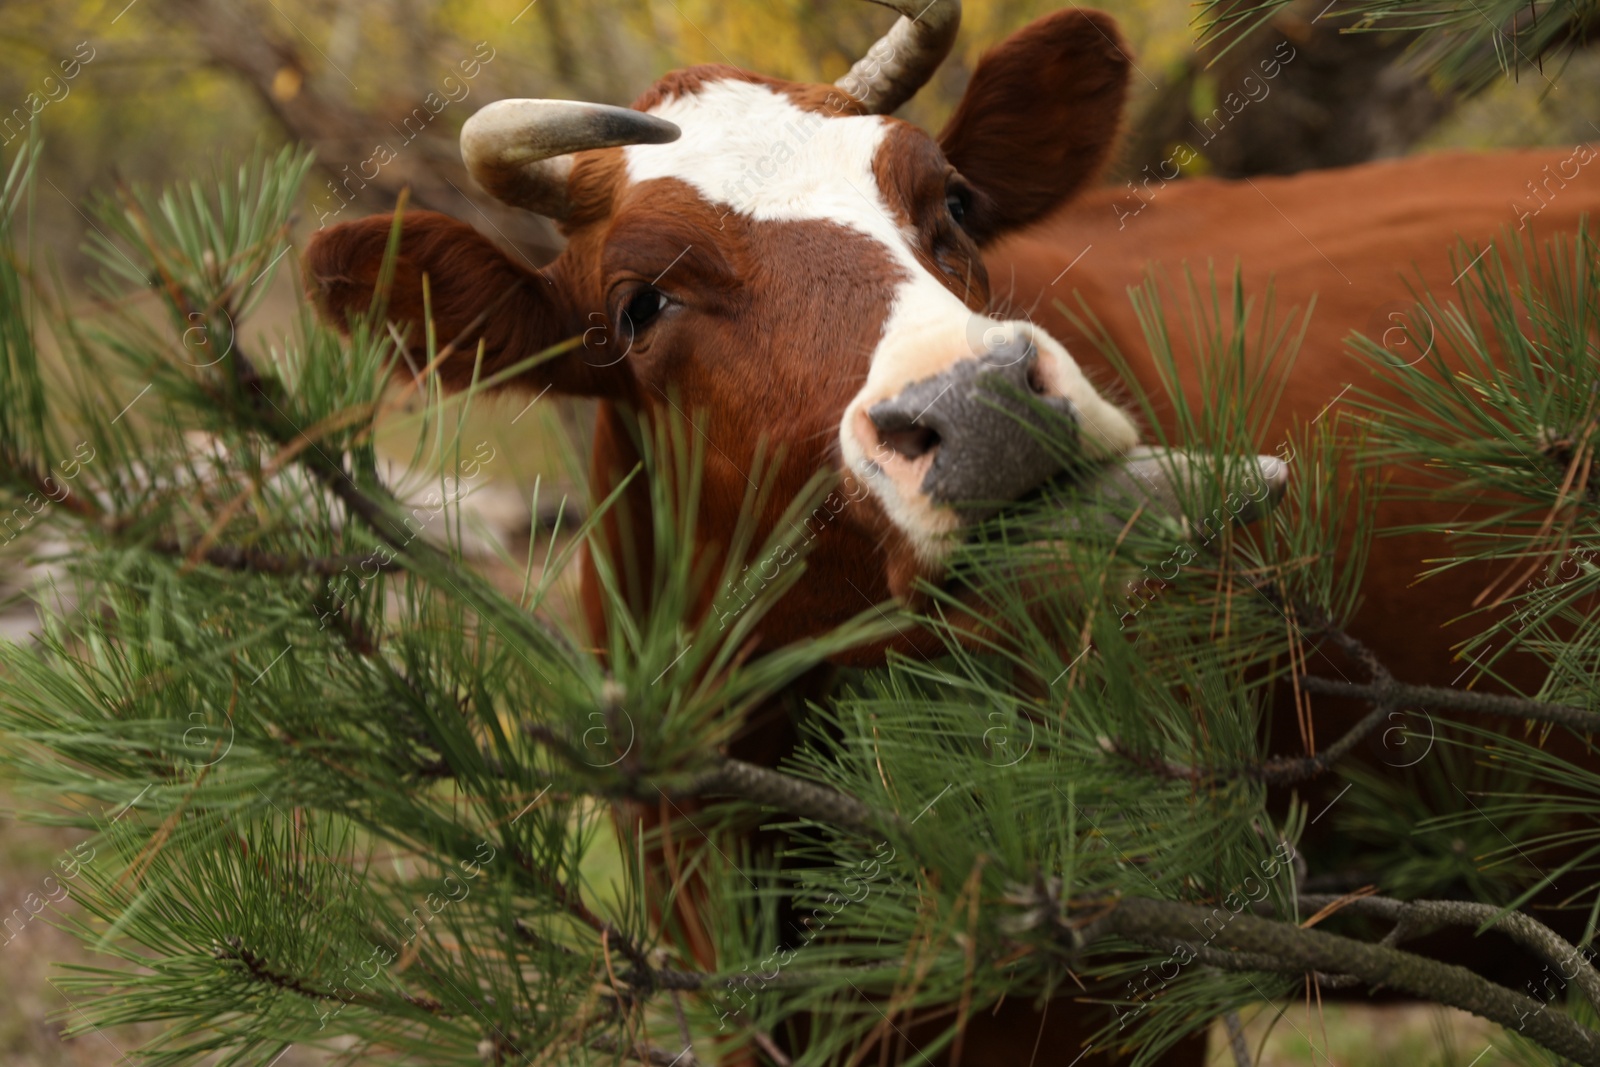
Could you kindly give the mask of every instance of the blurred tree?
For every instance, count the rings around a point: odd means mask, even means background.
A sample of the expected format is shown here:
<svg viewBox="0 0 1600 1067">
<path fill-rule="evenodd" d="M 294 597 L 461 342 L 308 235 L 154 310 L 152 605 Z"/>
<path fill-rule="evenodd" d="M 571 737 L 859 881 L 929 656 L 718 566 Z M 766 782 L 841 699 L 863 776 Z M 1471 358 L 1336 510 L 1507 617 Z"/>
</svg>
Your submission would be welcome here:
<svg viewBox="0 0 1600 1067">
<path fill-rule="evenodd" d="M 14 4 L 0 7 L 0 115 L 12 114 L 84 43 L 95 55 L 37 118 L 47 145 L 41 164 L 41 222 L 68 234 L 88 229 L 78 209 L 90 188 L 111 179 L 157 180 L 171 173 L 175 159 L 195 164 L 296 139 L 316 149 L 319 169 L 302 206 L 302 225 L 389 208 L 402 187 L 410 186 L 413 202 L 462 216 L 538 264 L 560 245 L 548 224 L 479 196 L 460 166 L 455 138 L 463 120 L 484 102 L 510 96 L 579 98 L 626 105 L 666 69 L 696 63 L 728 63 L 783 77 L 826 80 L 840 76 L 886 27 L 892 15 L 864 0 L 785 0 L 770 4 L 728 4 L 705 0 L 488 0 L 179 0 L 163 3 L 72 0 L 47 7 Z M 1340 164 L 1404 150 L 1450 109 L 1454 90 L 1428 82 L 1425 66 L 1404 54 L 1410 34 L 1347 34 L 1348 18 L 1300 3 L 1216 62 L 1218 45 L 1194 50 L 1184 13 L 1166 0 L 1109 0 L 1099 5 L 1117 16 L 1136 56 L 1135 113 L 1122 177 L 1167 160 L 1176 141 L 1195 137 L 1231 93 L 1246 99 L 1245 79 L 1286 40 L 1296 51 L 1263 98 L 1253 101 L 1200 149 L 1213 173 L 1238 174 Z M 903 115 L 933 129 L 950 113 L 980 52 L 1031 19 L 1059 6 L 1055 0 L 1000 0 L 968 6 L 956 52 Z M 1540 105 L 1546 121 L 1480 119 L 1440 143 L 1482 144 L 1490 121 L 1498 139 L 1561 139 L 1594 102 L 1577 81 Z M 73 275 L 90 266 L 68 240 L 58 252 Z M 1537 79 L 1517 100 L 1534 99 L 1545 84 Z M 476 77 L 464 78 L 461 63 L 478 63 Z"/>
<path fill-rule="evenodd" d="M 402 53 L 376 91 L 362 92 L 352 78 L 301 32 L 284 32 L 268 12 L 277 5 L 240 0 L 175 0 L 156 9 L 171 28 L 191 31 L 208 62 L 233 74 L 281 124 L 287 139 L 316 147 L 331 175 L 311 196 L 316 224 L 321 226 L 343 214 L 348 203 L 354 216 L 392 205 L 405 188 L 417 206 L 477 220 L 503 239 L 552 257 L 560 241 L 547 221 L 471 194 L 472 186 L 455 145 L 461 123 L 485 98 L 455 109 L 438 123 L 434 118 L 470 97 L 475 81 L 498 54 L 486 41 L 476 48 L 424 32 L 428 21 L 425 0 L 403 0 L 391 13 L 400 17 L 398 40 L 391 46 Z M 362 5 L 336 6 L 330 48 L 355 55 L 351 46 L 364 39 Z M 317 53 L 324 62 L 313 63 L 307 53 Z"/>
<path fill-rule="evenodd" d="M 1450 113 L 1459 96 L 1452 88 L 1438 85 L 1428 69 L 1409 54 L 1415 33 L 1350 34 L 1345 31 L 1354 19 L 1333 5 L 1309 1 L 1279 10 L 1272 20 L 1228 48 L 1203 46 L 1178 64 L 1134 120 L 1117 177 L 1128 178 L 1147 173 L 1172 178 L 1178 171 L 1232 178 L 1341 166 L 1404 154 Z M 1195 160 L 1186 167 L 1175 166 L 1174 155 Z"/>
<path fill-rule="evenodd" d="M 1422 0 L 1207 0 L 1201 6 L 1199 41 L 1193 54 L 1178 63 L 1139 112 L 1117 178 L 1170 168 L 1176 144 L 1198 152 L 1190 172 L 1229 177 L 1290 173 L 1401 155 L 1426 138 L 1461 102 L 1496 87 L 1502 71 L 1530 80 L 1542 98 L 1559 91 L 1544 65 L 1562 69 L 1577 59 L 1581 71 L 1594 66 L 1581 60 L 1600 18 L 1600 6 L 1592 2 L 1560 3 L 1431 4 Z M 1565 100 L 1570 113 L 1586 115 L 1593 98 L 1580 89 Z M 1273 86 L 1262 76 L 1269 64 L 1283 67 Z M 1587 139 L 1594 128 L 1567 135 Z"/>
</svg>

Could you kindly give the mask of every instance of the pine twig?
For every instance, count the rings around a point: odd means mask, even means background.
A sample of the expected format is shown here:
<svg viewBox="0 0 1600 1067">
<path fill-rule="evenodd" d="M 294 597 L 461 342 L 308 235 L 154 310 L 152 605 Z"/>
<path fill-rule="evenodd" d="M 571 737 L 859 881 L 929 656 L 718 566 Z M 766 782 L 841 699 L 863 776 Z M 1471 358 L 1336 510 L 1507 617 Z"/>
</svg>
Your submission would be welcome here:
<svg viewBox="0 0 1600 1067">
<path fill-rule="evenodd" d="M 792 1067 L 792 1060 L 782 1052 L 767 1033 L 759 1029 L 750 1029 L 749 1033 L 751 1038 L 760 1049 L 779 1067 Z"/>
<path fill-rule="evenodd" d="M 1232 1011 L 1225 1014 L 1223 1018 L 1229 1038 L 1230 1047 L 1236 1067 L 1253 1067 L 1252 1061 L 1242 1021 L 1237 1011 Z"/>
<path fill-rule="evenodd" d="M 641 974 L 653 976 L 656 972 L 644 950 L 623 932 L 589 908 L 578 891 L 542 869 L 521 848 L 514 848 L 513 854 L 518 866 L 528 873 L 546 889 L 564 911 L 595 932 L 617 945 L 618 949 Z"/>
<path fill-rule="evenodd" d="M 714 770 L 698 778 L 690 788 L 692 795 L 730 795 L 828 824 L 834 828 L 864 835 L 881 835 L 885 828 L 899 826 L 899 817 L 878 812 L 853 796 L 791 775 L 736 759 L 724 758 L 718 762 Z"/>
<path fill-rule="evenodd" d="M 1260 763 L 1228 768 L 1195 767 L 1130 750 L 1118 739 L 1101 739 L 1102 748 L 1161 778 L 1199 782 L 1242 777 L 1253 778 L 1273 787 L 1293 785 L 1325 773 L 1351 752 L 1399 708 L 1425 708 L 1493 718 L 1541 722 L 1564 726 L 1580 733 L 1600 733 L 1600 713 L 1579 707 L 1516 696 L 1481 693 L 1447 687 L 1415 685 L 1398 681 L 1376 653 L 1314 608 L 1295 601 L 1295 610 L 1310 628 L 1327 637 L 1368 672 L 1372 680 L 1363 683 L 1301 675 L 1297 683 L 1308 692 L 1365 700 L 1373 709 L 1329 747 L 1311 757 L 1275 757 Z M 1263 589 L 1264 594 L 1281 607 L 1285 601 L 1275 590 Z"/>
<path fill-rule="evenodd" d="M 383 1002 L 373 995 L 352 993 L 348 998 L 332 991 L 318 989 L 301 978 L 276 971 L 244 945 L 241 938 L 236 935 L 227 938 L 225 946 L 219 944 L 213 954 L 219 959 L 230 959 L 242 963 L 252 978 L 310 1000 L 334 1000 L 344 1003 L 355 1003 L 377 1010 L 383 1009 Z M 398 995 L 408 1003 L 442 1019 L 452 1017 L 440 1003 L 432 998 L 403 992 Z"/>
<path fill-rule="evenodd" d="M 397 561 L 376 559 L 372 552 L 325 557 L 286 555 L 233 545 L 213 545 L 206 548 L 198 557 L 211 566 L 224 570 L 280 575 L 305 574 L 321 577 L 333 577 L 350 568 L 370 564 L 382 572 L 394 572 L 401 569 Z M 179 545 L 176 541 L 163 539 L 150 544 L 148 549 L 159 554 L 187 558 L 192 550 Z"/>
<path fill-rule="evenodd" d="M 1535 721 L 1565 726 L 1581 733 L 1600 733 L 1600 713 L 1574 706 L 1509 695 L 1489 694 L 1450 688 L 1392 682 L 1386 685 L 1364 684 L 1307 676 L 1301 682 L 1311 691 L 1331 695 L 1352 697 L 1394 706 L 1425 707 L 1474 715 Z"/>
<path fill-rule="evenodd" d="M 683 1044 L 683 1053 L 692 1061 L 695 1057 L 695 1053 L 692 1035 L 682 1003 L 681 993 L 677 990 L 670 990 L 670 997 L 679 1031 L 679 1037 Z"/>
<path fill-rule="evenodd" d="M 1359 914 L 1368 914 L 1396 924 L 1382 942 L 1386 947 L 1420 935 L 1431 928 L 1444 925 L 1482 926 L 1499 931 L 1558 969 L 1563 981 L 1574 981 L 1593 1007 L 1600 1012 L 1600 974 L 1589 962 L 1593 954 L 1571 944 L 1547 927 L 1525 914 L 1478 902 L 1439 900 L 1402 901 L 1376 896 L 1352 898 L 1327 895 L 1301 895 L 1299 902 L 1303 908 L 1320 909 L 1338 901 L 1343 901 L 1339 910 Z M 1564 970 L 1569 964 L 1574 968 L 1570 974 Z"/>
<path fill-rule="evenodd" d="M 667 1051 L 652 1046 L 638 1045 L 627 1045 L 618 1041 L 610 1035 L 600 1035 L 588 1042 L 588 1047 L 592 1050 L 613 1055 L 620 1054 L 625 1058 L 656 1067 L 700 1067 L 700 1063 L 689 1049 L 675 1055 Z"/>
<path fill-rule="evenodd" d="M 454 561 L 445 551 L 418 537 L 390 512 L 399 502 L 385 489 L 370 493 L 362 488 L 340 462 L 328 456 L 307 437 L 310 446 L 297 452 L 294 460 L 400 557 L 443 569 L 453 569 Z M 306 436 L 279 407 L 251 357 L 241 345 L 236 345 L 229 355 L 240 389 L 247 399 L 250 413 L 260 421 L 260 430 L 283 446 Z M 568 640 L 549 622 L 533 613 L 524 618 L 553 645 L 572 652 Z M 175 298 L 183 308 L 189 306 L 180 291 Z"/>
<path fill-rule="evenodd" d="M 74 493 L 69 489 L 58 499 L 50 487 L 50 479 L 40 473 L 36 465 L 30 459 L 16 455 L 8 448 L 0 447 L 0 470 L 5 470 L 10 476 L 18 479 L 33 492 L 47 498 L 82 519 L 99 522 L 103 514 L 93 499 L 84 493 Z"/>
<path fill-rule="evenodd" d="M 1550 1050 L 1589 1067 L 1600 1067 L 1600 1035 L 1560 1012 L 1547 1012 L 1548 1004 L 1501 987 L 1467 969 L 1391 948 L 1240 912 L 1210 936 L 1207 964 L 1228 969 L 1259 972 L 1265 960 L 1275 961 L 1274 973 L 1324 972 L 1353 975 L 1368 987 L 1386 986 L 1448 1006 L 1459 1008 L 1520 1032 Z M 1169 951 L 1180 945 L 1192 945 L 1195 933 L 1216 911 L 1208 906 L 1141 898 L 1125 898 L 1092 925 L 1099 935 L 1111 935 L 1154 949 Z"/>
<path fill-rule="evenodd" d="M 668 787 L 641 777 L 616 794 L 639 800 L 654 800 L 664 795 L 670 798 L 713 796 L 732 796 L 814 820 L 851 833 L 880 836 L 886 828 L 899 826 L 899 817 L 877 811 L 853 796 L 790 774 L 732 758 L 720 758 L 712 767 L 682 786 Z M 586 766 L 575 746 L 544 724 L 526 724 L 524 731 L 573 766 Z"/>
</svg>

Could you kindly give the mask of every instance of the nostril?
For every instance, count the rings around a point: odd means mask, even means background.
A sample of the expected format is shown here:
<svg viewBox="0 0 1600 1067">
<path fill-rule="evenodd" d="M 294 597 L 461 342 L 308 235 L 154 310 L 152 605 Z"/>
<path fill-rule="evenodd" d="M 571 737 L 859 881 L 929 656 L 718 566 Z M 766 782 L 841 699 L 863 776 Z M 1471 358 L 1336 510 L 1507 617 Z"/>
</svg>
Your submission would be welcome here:
<svg viewBox="0 0 1600 1067">
<path fill-rule="evenodd" d="M 1035 396 L 1046 396 L 1049 392 L 1049 387 L 1038 359 L 1034 359 L 1027 368 L 1025 380 L 1028 388 Z"/>
<path fill-rule="evenodd" d="M 880 438 L 884 445 L 905 459 L 914 460 L 930 452 L 938 446 L 941 440 L 939 434 L 929 427 L 913 425 L 890 431 L 880 431 Z"/>
</svg>

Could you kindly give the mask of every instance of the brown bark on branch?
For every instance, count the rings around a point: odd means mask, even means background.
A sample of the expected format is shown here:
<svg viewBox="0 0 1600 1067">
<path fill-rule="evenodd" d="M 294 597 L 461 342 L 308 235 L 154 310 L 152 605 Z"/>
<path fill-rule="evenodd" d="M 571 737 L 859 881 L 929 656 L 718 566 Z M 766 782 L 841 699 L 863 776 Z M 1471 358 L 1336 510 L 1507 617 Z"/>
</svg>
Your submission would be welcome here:
<svg viewBox="0 0 1600 1067">
<path fill-rule="evenodd" d="M 677 1054 L 651 1046 L 625 1044 L 608 1035 L 601 1035 L 588 1042 L 588 1047 L 596 1051 L 609 1054 L 620 1054 L 623 1058 L 657 1067 L 699 1067 L 700 1063 L 689 1048 Z"/>
<path fill-rule="evenodd" d="M 684 784 L 672 785 L 642 777 L 623 784 L 619 790 L 601 793 L 614 798 L 654 801 L 664 796 L 670 799 L 713 796 L 731 796 L 824 823 L 836 829 L 863 836 L 878 836 L 901 823 L 898 815 L 878 811 L 848 794 L 786 773 L 737 759 L 721 758 L 711 768 Z M 588 765 L 574 746 L 545 724 L 528 724 L 523 730 L 572 766 Z"/>
<path fill-rule="evenodd" d="M 1347 696 L 1376 703 L 1381 701 L 1389 708 L 1413 707 L 1460 712 L 1472 715 L 1542 722 L 1565 726 L 1581 733 L 1600 732 L 1600 713 L 1569 705 L 1557 704 L 1520 697 L 1397 682 L 1385 684 L 1362 684 L 1315 677 L 1303 677 L 1300 683 L 1310 691 L 1326 695 Z"/>
<path fill-rule="evenodd" d="M 815 820 L 858 835 L 882 834 L 885 829 L 898 825 L 900 817 L 876 811 L 850 795 L 785 773 L 735 759 L 722 759 L 714 770 L 698 779 L 689 789 L 694 796 L 730 795 Z"/>
<path fill-rule="evenodd" d="M 1562 981 L 1574 981 L 1592 1005 L 1600 1012 L 1600 973 L 1589 963 L 1592 953 L 1572 945 L 1549 928 L 1520 912 L 1502 913 L 1502 908 L 1477 902 L 1442 900 L 1401 901 L 1375 896 L 1352 898 L 1327 895 L 1303 895 L 1298 898 L 1302 908 L 1315 911 L 1340 901 L 1340 911 L 1373 916 L 1397 924 L 1382 943 L 1390 945 L 1424 934 L 1434 927 L 1448 925 L 1485 926 L 1503 933 L 1557 968 Z"/>
<path fill-rule="evenodd" d="M 336 989 L 319 989 L 299 977 L 276 971 L 246 946 L 240 937 L 234 935 L 227 938 L 226 944 L 217 946 L 213 953 L 217 959 L 237 961 L 242 964 L 251 978 L 310 1000 L 334 1000 L 344 1003 L 357 1003 L 369 1008 L 381 1009 L 384 1002 L 380 997 L 347 990 L 348 996 L 340 995 Z M 436 1000 L 430 997 L 401 992 L 399 996 L 408 1003 L 441 1018 L 452 1018 L 451 1014 Z"/>
<path fill-rule="evenodd" d="M 1241 777 L 1254 778 L 1270 786 L 1288 786 L 1320 775 L 1333 767 L 1398 710 L 1413 708 L 1560 725 L 1584 734 L 1600 733 L 1600 713 L 1575 706 L 1510 695 L 1488 694 L 1445 687 L 1414 685 L 1398 681 L 1373 650 L 1345 631 L 1315 607 L 1287 599 L 1275 585 L 1259 586 L 1260 592 L 1281 609 L 1291 606 L 1307 631 L 1323 635 L 1368 672 L 1371 681 L 1363 683 L 1301 675 L 1296 683 L 1307 692 L 1367 701 L 1373 709 L 1322 753 L 1307 757 L 1274 757 L 1259 764 L 1230 767 L 1195 767 L 1132 750 L 1115 738 L 1101 739 L 1103 748 L 1162 778 L 1202 782 Z"/>
<path fill-rule="evenodd" d="M 1277 960 L 1276 973 L 1319 972 L 1353 975 L 1370 987 L 1385 986 L 1478 1015 L 1522 1034 L 1547 1048 L 1588 1067 L 1600 1067 L 1600 1036 L 1558 1011 L 1546 1011 L 1549 1005 L 1497 985 L 1463 967 L 1441 963 L 1407 952 L 1242 913 L 1235 915 L 1210 938 L 1208 965 L 1258 972 L 1264 959 Z M 1093 925 L 1096 931 L 1164 952 L 1192 942 L 1198 928 L 1215 913 L 1211 907 L 1160 900 L 1126 898 Z"/>
<path fill-rule="evenodd" d="M 205 549 L 198 558 L 217 569 L 278 575 L 304 574 L 322 577 L 334 577 L 351 567 L 371 565 L 381 572 L 394 572 L 401 569 L 397 562 L 376 560 L 371 552 L 324 557 L 279 554 L 236 545 L 214 545 Z M 187 557 L 192 550 L 170 540 L 163 539 L 151 543 L 150 550 L 163 555 Z"/>
</svg>

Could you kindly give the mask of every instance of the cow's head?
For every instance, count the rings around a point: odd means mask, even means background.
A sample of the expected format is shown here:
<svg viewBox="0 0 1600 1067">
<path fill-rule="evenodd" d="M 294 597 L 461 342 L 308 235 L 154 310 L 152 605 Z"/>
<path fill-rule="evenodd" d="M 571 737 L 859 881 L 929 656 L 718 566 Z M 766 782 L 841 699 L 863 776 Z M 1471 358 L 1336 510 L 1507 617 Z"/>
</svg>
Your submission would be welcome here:
<svg viewBox="0 0 1600 1067">
<path fill-rule="evenodd" d="M 1028 493 L 1060 470 L 1027 423 L 1044 406 L 1072 419 L 1085 458 L 1125 453 L 1138 439 L 1129 418 L 1099 395 L 1060 343 L 1003 311 L 1007 278 L 989 279 L 981 256 L 987 244 L 1046 215 L 1094 178 L 1106 160 L 1123 110 L 1128 64 L 1110 19 L 1074 9 L 1039 19 L 984 56 L 955 115 L 937 138 L 891 116 L 949 52 L 960 13 L 956 0 L 884 0 L 907 15 L 836 87 L 783 82 L 720 66 L 670 73 L 628 109 L 556 101 L 506 100 L 484 107 L 462 130 L 463 153 L 476 181 L 497 198 L 556 219 L 569 241 L 561 257 L 540 271 L 518 263 L 464 223 L 423 211 L 407 216 L 389 313 L 421 335 L 423 275 L 428 277 L 437 338 L 466 341 L 438 370 L 448 384 L 468 380 L 480 338 L 486 375 L 574 336 L 583 344 L 529 373 L 525 385 L 590 396 L 652 416 L 679 406 L 707 440 L 704 536 L 725 532 L 746 491 L 760 441 L 784 449 L 786 488 L 829 466 L 860 491 L 820 532 L 811 567 L 850 581 L 835 613 L 810 604 L 810 625 L 827 625 L 937 572 L 970 516 Z M 308 274 L 322 309 L 337 321 L 369 304 L 392 221 L 377 216 L 321 232 L 308 253 Z"/>
</svg>

